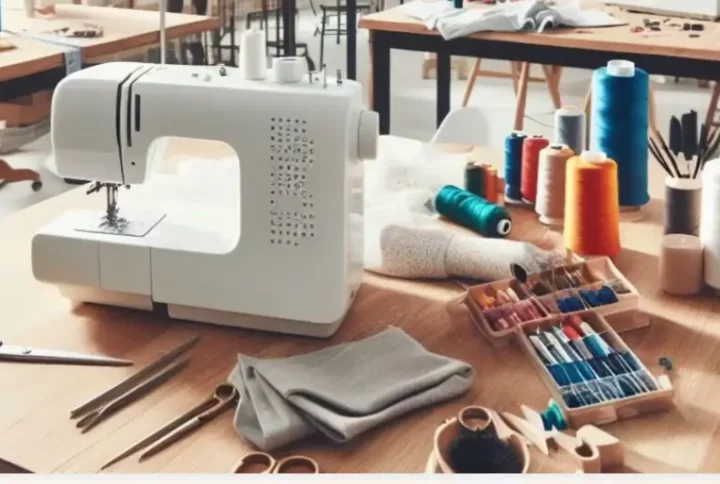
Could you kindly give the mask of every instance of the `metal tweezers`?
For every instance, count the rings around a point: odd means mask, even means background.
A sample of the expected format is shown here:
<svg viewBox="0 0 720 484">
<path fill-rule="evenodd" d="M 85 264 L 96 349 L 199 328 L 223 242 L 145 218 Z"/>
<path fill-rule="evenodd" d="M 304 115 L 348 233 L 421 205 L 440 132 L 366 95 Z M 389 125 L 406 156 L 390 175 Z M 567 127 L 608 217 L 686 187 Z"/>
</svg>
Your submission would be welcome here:
<svg viewBox="0 0 720 484">
<path fill-rule="evenodd" d="M 231 408 L 239 400 L 239 394 L 235 386 L 229 383 L 223 382 L 216 387 L 212 396 L 187 412 L 140 441 L 134 444 L 102 466 L 101 470 L 105 469 L 110 466 L 143 449 L 148 449 L 138 458 L 141 462 L 155 455 L 178 441 Z"/>
<path fill-rule="evenodd" d="M 174 360 L 194 346 L 200 340 L 198 336 L 165 354 L 119 384 L 107 390 L 71 411 L 71 418 L 81 418 L 76 425 L 84 434 L 111 415 L 130 404 L 139 398 L 149 393 L 182 371 L 189 364 L 189 358 L 184 358 L 173 363 Z"/>
<path fill-rule="evenodd" d="M 73 364 L 84 365 L 107 366 L 130 366 L 134 363 L 129 360 L 110 357 L 99 355 L 92 355 L 59 350 L 34 348 L 14 345 L 7 345 L 0 341 L 0 361 L 6 361 L 38 363 Z"/>
</svg>

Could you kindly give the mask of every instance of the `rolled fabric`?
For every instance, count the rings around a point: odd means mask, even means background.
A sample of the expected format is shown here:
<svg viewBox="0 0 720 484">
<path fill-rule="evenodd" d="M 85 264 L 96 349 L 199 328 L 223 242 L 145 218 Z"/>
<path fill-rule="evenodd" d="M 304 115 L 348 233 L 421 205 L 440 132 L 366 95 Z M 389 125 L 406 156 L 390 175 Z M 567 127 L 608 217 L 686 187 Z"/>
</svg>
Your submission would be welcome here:
<svg viewBox="0 0 720 484">
<path fill-rule="evenodd" d="M 481 280 L 494 280 L 511 277 L 510 266 L 513 262 L 521 265 L 529 272 L 537 272 L 561 264 L 564 259 L 562 254 L 541 249 L 529 243 L 504 239 L 493 239 L 462 235 L 450 230 L 422 227 L 421 228 L 390 224 L 382 229 L 380 237 L 380 255 L 374 261 L 366 260 L 366 269 L 394 277 L 442 279 L 450 277 L 464 277 Z"/>
</svg>

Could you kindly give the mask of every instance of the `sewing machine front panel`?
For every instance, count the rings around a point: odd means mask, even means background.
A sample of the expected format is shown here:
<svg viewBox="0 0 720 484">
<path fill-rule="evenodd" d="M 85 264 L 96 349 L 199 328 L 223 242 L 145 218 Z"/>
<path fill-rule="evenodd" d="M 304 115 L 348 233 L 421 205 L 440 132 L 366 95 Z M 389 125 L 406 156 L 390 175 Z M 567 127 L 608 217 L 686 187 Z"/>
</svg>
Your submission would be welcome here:
<svg viewBox="0 0 720 484">
<path fill-rule="evenodd" d="M 195 243 L 189 245 L 183 234 L 198 230 L 191 218 L 169 207 L 166 218 L 153 230 L 151 255 L 153 299 L 158 302 L 314 322 L 330 322 L 342 317 L 350 298 L 348 279 L 349 206 L 346 194 L 347 167 L 355 163 L 353 151 L 357 143 L 357 113 L 361 107 L 355 88 L 350 88 L 351 96 L 312 86 L 287 88 L 240 80 L 236 86 L 224 80 L 212 89 L 206 81 L 186 80 L 169 87 L 166 79 L 150 75 L 140 78 L 133 86 L 131 100 L 140 95 L 140 129 L 131 131 L 130 143 L 124 145 L 123 158 L 129 170 L 142 163 L 153 141 L 164 136 L 178 136 L 222 141 L 234 149 L 240 163 L 240 232 L 236 247 L 227 254 L 210 253 Z M 201 230 L 214 231 L 206 226 Z"/>
</svg>

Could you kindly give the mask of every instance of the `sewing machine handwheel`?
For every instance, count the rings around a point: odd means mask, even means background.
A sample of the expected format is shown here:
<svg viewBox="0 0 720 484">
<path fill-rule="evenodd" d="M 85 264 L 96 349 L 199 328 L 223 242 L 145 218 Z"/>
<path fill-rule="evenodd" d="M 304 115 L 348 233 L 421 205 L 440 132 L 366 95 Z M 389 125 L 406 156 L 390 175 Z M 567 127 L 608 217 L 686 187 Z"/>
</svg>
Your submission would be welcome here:
<svg viewBox="0 0 720 484">
<path fill-rule="evenodd" d="M 38 180 L 32 182 L 31 187 L 33 191 L 37 191 L 41 189 L 42 187 L 42 181 Z"/>
</svg>

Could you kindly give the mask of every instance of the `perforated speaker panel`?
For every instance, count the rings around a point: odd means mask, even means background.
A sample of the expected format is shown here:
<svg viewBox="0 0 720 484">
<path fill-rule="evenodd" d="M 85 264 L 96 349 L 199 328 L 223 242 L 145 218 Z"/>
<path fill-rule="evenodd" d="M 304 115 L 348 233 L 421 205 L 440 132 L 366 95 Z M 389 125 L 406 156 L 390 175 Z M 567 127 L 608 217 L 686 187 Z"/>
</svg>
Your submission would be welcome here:
<svg viewBox="0 0 720 484">
<path fill-rule="evenodd" d="M 315 237 L 315 219 L 313 195 L 308 189 L 308 181 L 311 177 L 315 161 L 314 150 L 315 141 L 307 124 L 307 120 L 296 118 L 272 117 L 270 121 L 270 166 L 270 227 L 269 240 L 271 244 L 297 247 L 304 241 Z"/>
</svg>

